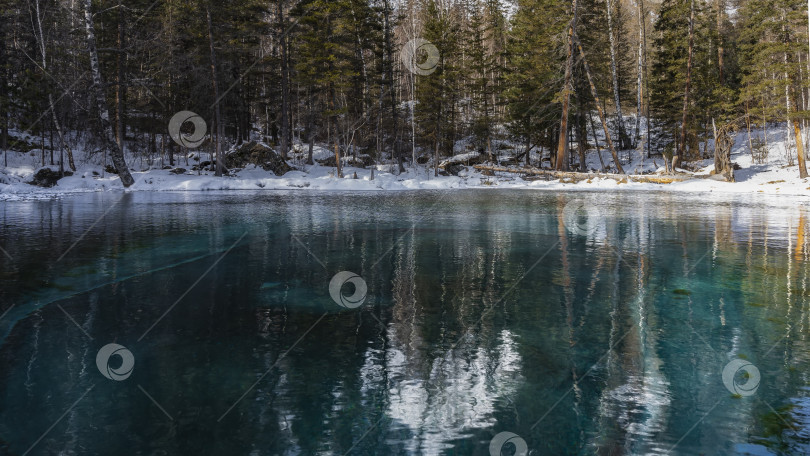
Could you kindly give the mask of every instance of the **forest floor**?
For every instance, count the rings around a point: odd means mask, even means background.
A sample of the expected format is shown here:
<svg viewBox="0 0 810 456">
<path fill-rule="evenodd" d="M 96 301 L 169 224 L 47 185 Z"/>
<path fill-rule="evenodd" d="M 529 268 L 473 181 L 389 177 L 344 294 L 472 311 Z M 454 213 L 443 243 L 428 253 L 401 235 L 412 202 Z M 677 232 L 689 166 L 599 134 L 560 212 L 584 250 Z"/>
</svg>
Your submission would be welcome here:
<svg viewBox="0 0 810 456">
<path fill-rule="evenodd" d="M 430 190 L 471 188 L 502 188 L 571 191 L 615 190 L 766 194 L 810 196 L 810 179 L 799 179 L 798 166 L 789 164 L 784 140 L 785 129 L 768 129 L 769 154 L 765 164 L 754 164 L 745 133 L 738 134 L 731 160 L 741 168 L 735 172 L 736 184 L 706 179 L 714 167 L 711 159 L 690 163 L 690 171 L 681 170 L 686 174 L 693 174 L 695 178 L 669 184 L 646 183 L 597 177 L 575 183 L 553 178 L 496 172 L 491 176 L 467 166 L 456 176 L 434 176 L 434 169 L 418 166 L 398 175 L 394 165 L 377 165 L 372 179 L 372 168 L 344 167 L 344 179 L 337 178 L 334 166 L 304 165 L 299 158 L 289 162 L 298 169 L 280 177 L 251 165 L 232 176 L 215 177 L 212 172 L 190 170 L 185 158 L 178 160 L 177 166 L 189 170 L 178 175 L 154 164 L 150 170 L 139 160 L 129 160 L 135 184 L 126 191 L 295 190 L 296 189 L 352 191 L 411 190 L 423 189 Z M 41 154 L 37 149 L 26 153 L 8 152 L 9 167 L 0 167 L 0 201 L 51 198 L 76 193 L 107 191 L 120 191 L 124 188 L 115 174 L 104 173 L 103 167 L 91 162 L 77 163 L 78 170 L 73 176 L 62 178 L 53 188 L 41 188 L 28 183 L 41 167 Z M 641 159 L 636 152 L 624 152 L 621 156 L 630 158 L 623 166 L 627 174 L 661 175 L 665 173 L 661 156 Z M 588 168 L 595 171 L 601 168 L 598 156 L 592 151 L 588 157 Z M 318 148 L 314 158 L 327 157 L 331 152 Z M 602 156 L 606 163 L 610 163 L 608 151 L 602 150 Z M 58 171 L 58 166 L 47 167 Z"/>
</svg>

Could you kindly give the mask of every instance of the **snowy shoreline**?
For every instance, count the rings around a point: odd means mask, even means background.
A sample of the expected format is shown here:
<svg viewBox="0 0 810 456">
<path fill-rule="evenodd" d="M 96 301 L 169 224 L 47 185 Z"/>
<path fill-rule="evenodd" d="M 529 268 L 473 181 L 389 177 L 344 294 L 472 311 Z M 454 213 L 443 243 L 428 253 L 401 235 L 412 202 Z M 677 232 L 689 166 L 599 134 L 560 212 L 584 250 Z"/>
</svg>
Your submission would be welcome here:
<svg viewBox="0 0 810 456">
<path fill-rule="evenodd" d="M 574 191 L 619 191 L 754 195 L 764 194 L 805 198 L 810 196 L 810 179 L 800 179 L 797 165 L 787 159 L 784 137 L 778 139 L 782 129 L 770 129 L 770 151 L 764 164 L 754 163 L 745 134 L 737 134 L 731 159 L 740 168 L 735 172 L 736 182 L 730 183 L 707 179 L 714 168 L 713 160 L 707 159 L 691 164 L 695 178 L 668 184 L 632 182 L 632 175 L 637 174 L 647 177 L 664 175 L 660 156 L 652 159 L 642 158 L 630 151 L 630 161 L 623 166 L 629 175 L 627 182 L 598 176 L 575 184 L 557 179 L 524 179 L 521 175 L 499 172 L 489 176 L 468 166 L 456 176 L 433 176 L 434 170 L 422 164 L 399 175 L 394 173 L 395 165 L 386 164 L 360 168 L 344 164 L 343 179 L 335 178 L 336 170 L 333 166 L 303 164 L 303 155 L 289 162 L 298 169 L 279 176 L 252 165 L 235 171 L 235 176 L 216 177 L 212 171 L 184 171 L 174 175 L 175 170 L 159 168 L 154 162 L 152 169 L 131 170 L 135 184 L 125 190 L 116 174 L 105 174 L 102 166 L 91 162 L 79 163 L 75 174 L 59 180 L 55 187 L 43 188 L 28 184 L 41 167 L 40 154 L 36 152 L 10 154 L 8 168 L 0 167 L 0 201 L 48 199 L 94 192 L 175 192 L 290 190 L 327 191 L 390 191 L 480 189 L 513 189 L 563 192 Z M 589 153 L 587 168 L 593 170 L 601 169 L 595 153 Z M 316 147 L 315 159 L 332 157 L 328 149 Z M 541 155 L 533 152 L 532 163 L 540 163 Z M 184 166 L 178 158 L 178 166 L 188 168 L 193 162 Z M 57 172 L 59 166 L 45 166 Z M 138 161 L 132 157 L 129 162 L 135 165 Z M 205 157 L 195 156 L 193 160 L 199 161 Z"/>
<path fill-rule="evenodd" d="M 416 174 L 409 172 L 398 175 L 375 169 L 374 181 L 370 179 L 371 169 L 349 168 L 344 170 L 346 177 L 342 179 L 334 178 L 334 168 L 315 165 L 306 171 L 293 171 L 279 178 L 260 169 L 242 170 L 237 177 L 215 177 L 212 173 L 175 175 L 166 170 L 154 170 L 132 173 L 137 183 L 125 190 L 116 175 L 94 176 L 93 169 L 85 169 L 72 176 L 63 178 L 54 188 L 40 188 L 26 183 L 25 177 L 15 172 L 18 181 L 7 185 L 0 182 L 0 201 L 59 198 L 65 196 L 98 192 L 195 192 L 218 191 L 285 191 L 294 190 L 317 191 L 358 191 L 363 192 L 478 189 L 482 190 L 499 189 L 554 191 L 645 191 L 685 193 L 759 194 L 810 197 L 810 180 L 798 179 L 795 167 L 770 166 L 765 169 L 756 171 L 744 168 L 737 173 L 738 183 L 729 183 L 699 178 L 668 184 L 634 183 L 631 176 L 627 183 L 605 178 L 596 178 L 578 183 L 568 183 L 557 180 L 525 180 L 521 177 L 501 174 L 486 176 L 470 168 L 462 177 L 448 176 L 427 176 L 423 168 Z"/>
</svg>

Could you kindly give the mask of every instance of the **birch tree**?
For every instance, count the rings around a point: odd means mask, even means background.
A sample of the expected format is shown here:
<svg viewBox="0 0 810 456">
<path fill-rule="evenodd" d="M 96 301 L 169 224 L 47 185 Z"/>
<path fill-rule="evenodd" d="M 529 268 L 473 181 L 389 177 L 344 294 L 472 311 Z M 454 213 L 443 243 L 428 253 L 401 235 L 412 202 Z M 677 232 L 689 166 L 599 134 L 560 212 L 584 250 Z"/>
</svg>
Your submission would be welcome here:
<svg viewBox="0 0 810 456">
<path fill-rule="evenodd" d="M 614 28 L 613 7 L 614 0 L 606 0 L 606 11 L 608 26 L 610 61 L 610 65 L 613 89 L 614 101 L 616 112 L 620 148 L 625 149 L 629 146 L 626 142 L 627 136 L 621 105 L 621 100 L 619 86 L 619 80 L 617 58 L 616 32 Z"/>
<path fill-rule="evenodd" d="M 103 147 L 109 152 L 120 179 L 125 188 L 132 186 L 135 182 L 127 166 L 123 152 L 117 141 L 111 124 L 108 106 L 104 89 L 104 81 L 100 70 L 95 28 L 92 9 L 92 0 L 84 0 L 84 18 L 88 53 L 90 62 L 90 67 L 93 83 L 93 88 L 101 126 L 101 138 Z"/>
</svg>

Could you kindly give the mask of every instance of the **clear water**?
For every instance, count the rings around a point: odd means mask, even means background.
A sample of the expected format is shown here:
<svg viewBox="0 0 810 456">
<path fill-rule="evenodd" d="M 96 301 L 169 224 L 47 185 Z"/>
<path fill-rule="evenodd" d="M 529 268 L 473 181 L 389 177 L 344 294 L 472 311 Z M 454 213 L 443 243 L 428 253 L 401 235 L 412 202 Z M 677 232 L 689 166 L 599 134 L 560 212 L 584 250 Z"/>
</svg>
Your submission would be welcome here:
<svg viewBox="0 0 810 456">
<path fill-rule="evenodd" d="M 54 201 L 1 203 L 0 221 L 0 297 L 0 455 L 130 455 L 409 454 L 488 455 L 491 439 L 504 430 L 519 435 L 533 455 L 714 454 L 805 454 L 810 451 L 810 312 L 808 200 L 748 199 L 723 202 L 708 195 L 541 193 L 514 191 L 461 191 L 386 194 L 285 193 L 95 194 Z M 358 274 L 367 283 L 367 296 L 361 308 L 342 308 L 330 297 L 329 282 L 341 270 Z M 111 342 L 127 348 L 135 361 L 130 377 L 120 381 L 105 378 L 95 361 L 100 349 Z M 723 368 L 734 359 L 748 361 L 761 373 L 757 390 L 734 396 L 722 378 Z M 567 218 L 565 208 L 580 201 L 602 212 Z M 740 370 L 730 385 L 746 385 L 753 374 Z M 113 355 L 105 366 L 117 370 L 123 359 Z M 516 449 L 511 443 L 502 446 L 503 455 Z M 353 285 L 344 286 L 343 296 L 353 295 Z"/>
</svg>

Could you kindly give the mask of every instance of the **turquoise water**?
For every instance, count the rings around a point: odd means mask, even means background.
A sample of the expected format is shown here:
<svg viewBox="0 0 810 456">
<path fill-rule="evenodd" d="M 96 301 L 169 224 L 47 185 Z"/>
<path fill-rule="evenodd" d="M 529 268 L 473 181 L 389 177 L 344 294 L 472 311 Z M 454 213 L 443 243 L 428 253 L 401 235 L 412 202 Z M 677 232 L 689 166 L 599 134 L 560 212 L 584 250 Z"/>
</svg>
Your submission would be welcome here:
<svg viewBox="0 0 810 456">
<path fill-rule="evenodd" d="M 47 454 L 116 455 L 418 454 L 489 455 L 492 438 L 504 431 L 518 435 L 532 455 L 627 454 L 805 454 L 810 451 L 810 265 L 810 200 L 732 198 L 731 202 L 705 195 L 556 193 L 516 191 L 460 191 L 350 194 L 281 192 L 180 194 L 95 194 L 52 201 L 1 203 L 0 214 L 0 394 L 0 455 Z M 118 355 L 98 365 L 97 354 L 110 343 L 132 353 L 133 369 Z M 360 280 L 338 288 L 337 301 L 330 295 L 330 281 L 344 270 Z M 750 367 L 733 371 L 727 388 L 722 371 L 731 362 Z"/>
</svg>

